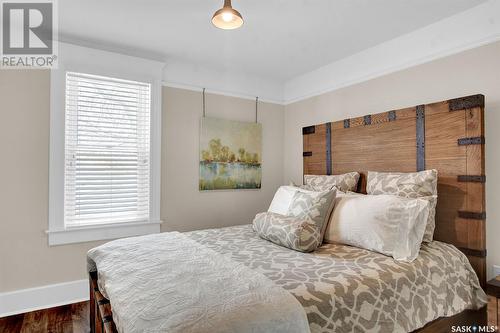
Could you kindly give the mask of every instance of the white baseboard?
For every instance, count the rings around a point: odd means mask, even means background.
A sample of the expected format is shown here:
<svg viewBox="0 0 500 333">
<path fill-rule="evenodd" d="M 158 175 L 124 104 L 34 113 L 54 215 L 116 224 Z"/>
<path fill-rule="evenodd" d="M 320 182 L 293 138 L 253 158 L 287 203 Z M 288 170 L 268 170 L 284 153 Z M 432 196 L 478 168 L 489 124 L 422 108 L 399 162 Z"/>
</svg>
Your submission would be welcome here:
<svg viewBox="0 0 500 333">
<path fill-rule="evenodd" d="M 89 300 L 89 289 L 88 280 L 84 279 L 32 288 L 0 293 L 0 317 L 2 317 L 43 309 L 84 301 Z"/>
</svg>

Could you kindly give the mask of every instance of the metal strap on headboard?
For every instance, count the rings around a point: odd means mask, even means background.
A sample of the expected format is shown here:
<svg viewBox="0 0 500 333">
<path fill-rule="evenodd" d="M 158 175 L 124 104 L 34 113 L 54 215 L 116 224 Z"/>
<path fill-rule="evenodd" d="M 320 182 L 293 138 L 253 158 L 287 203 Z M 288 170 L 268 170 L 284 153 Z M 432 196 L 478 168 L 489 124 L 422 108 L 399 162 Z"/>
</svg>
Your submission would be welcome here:
<svg viewBox="0 0 500 333">
<path fill-rule="evenodd" d="M 337 174 L 346 172 L 357 171 L 361 173 L 361 192 L 366 184 L 366 170 L 379 171 L 413 172 L 433 168 L 437 169 L 439 174 L 438 187 L 439 196 L 437 212 L 435 237 L 439 240 L 456 245 L 468 256 L 482 283 L 485 283 L 486 232 L 485 227 L 485 198 L 484 187 L 486 180 L 484 172 L 484 95 L 475 95 L 396 110 L 302 128 L 304 141 L 303 146 L 304 174 Z"/>
</svg>

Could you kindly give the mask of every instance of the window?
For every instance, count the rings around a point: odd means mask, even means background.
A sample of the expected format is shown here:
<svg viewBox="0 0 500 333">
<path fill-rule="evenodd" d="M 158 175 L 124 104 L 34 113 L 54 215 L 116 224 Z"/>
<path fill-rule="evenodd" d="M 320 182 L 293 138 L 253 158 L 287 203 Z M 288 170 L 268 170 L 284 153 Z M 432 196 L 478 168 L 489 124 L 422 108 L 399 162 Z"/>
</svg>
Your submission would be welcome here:
<svg viewBox="0 0 500 333">
<path fill-rule="evenodd" d="M 151 84 L 72 72 L 66 72 L 65 142 L 64 221 L 66 227 L 136 221 L 145 221 L 149 220 L 150 164 L 150 134 Z"/>
<path fill-rule="evenodd" d="M 161 86 L 163 63 L 156 61 L 59 42 L 60 57 L 58 67 L 51 70 L 50 83 L 50 146 L 48 244 L 54 245 L 128 237 L 160 232 L 161 136 Z"/>
</svg>

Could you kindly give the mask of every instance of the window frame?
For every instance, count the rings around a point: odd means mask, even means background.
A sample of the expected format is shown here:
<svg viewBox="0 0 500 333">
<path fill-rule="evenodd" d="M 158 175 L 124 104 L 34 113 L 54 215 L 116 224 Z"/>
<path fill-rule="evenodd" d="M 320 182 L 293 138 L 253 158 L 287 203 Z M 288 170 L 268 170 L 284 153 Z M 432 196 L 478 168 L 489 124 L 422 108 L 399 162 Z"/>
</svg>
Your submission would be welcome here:
<svg viewBox="0 0 500 333">
<path fill-rule="evenodd" d="M 64 43 L 59 43 L 59 68 L 51 70 L 50 109 L 50 147 L 49 170 L 49 223 L 47 232 L 49 246 L 141 235 L 160 232 L 161 150 L 161 102 L 162 72 L 164 63 L 156 61 Z M 104 76 L 120 79 L 143 82 L 151 84 L 150 146 L 150 211 L 148 220 L 121 223 L 117 222 L 106 224 L 66 227 L 64 217 L 65 122 L 66 72 L 73 72 Z"/>
</svg>

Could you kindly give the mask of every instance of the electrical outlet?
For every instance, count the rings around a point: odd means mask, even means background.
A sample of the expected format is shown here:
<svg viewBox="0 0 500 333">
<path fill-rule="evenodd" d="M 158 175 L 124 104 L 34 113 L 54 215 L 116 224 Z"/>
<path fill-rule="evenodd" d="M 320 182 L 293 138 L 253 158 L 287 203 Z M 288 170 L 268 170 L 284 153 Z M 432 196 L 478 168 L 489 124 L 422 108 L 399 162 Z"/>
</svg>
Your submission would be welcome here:
<svg viewBox="0 0 500 333">
<path fill-rule="evenodd" d="M 493 274 L 495 277 L 500 276 L 500 265 L 493 265 Z"/>
</svg>

